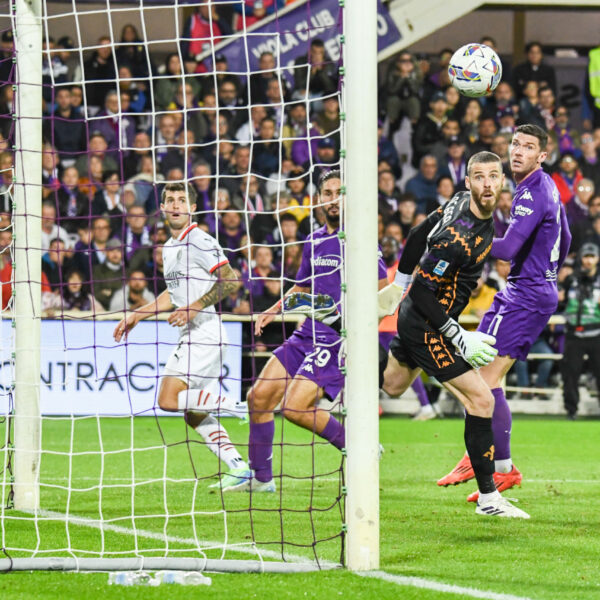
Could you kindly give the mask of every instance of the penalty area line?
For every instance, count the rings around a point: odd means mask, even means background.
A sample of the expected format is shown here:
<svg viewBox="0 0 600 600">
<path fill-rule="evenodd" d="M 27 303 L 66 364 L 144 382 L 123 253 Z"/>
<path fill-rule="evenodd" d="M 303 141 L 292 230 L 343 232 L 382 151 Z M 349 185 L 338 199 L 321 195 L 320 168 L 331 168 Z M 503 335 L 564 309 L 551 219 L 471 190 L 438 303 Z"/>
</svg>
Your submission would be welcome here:
<svg viewBox="0 0 600 600">
<path fill-rule="evenodd" d="M 486 600 L 532 600 L 531 598 L 512 595 L 512 594 L 499 593 L 438 582 L 417 577 L 411 577 L 392 574 L 382 571 L 366 571 L 364 572 L 356 572 L 353 574 L 363 577 L 377 579 L 402 586 L 424 589 L 444 593 L 458 594 L 475 598 Z"/>
</svg>

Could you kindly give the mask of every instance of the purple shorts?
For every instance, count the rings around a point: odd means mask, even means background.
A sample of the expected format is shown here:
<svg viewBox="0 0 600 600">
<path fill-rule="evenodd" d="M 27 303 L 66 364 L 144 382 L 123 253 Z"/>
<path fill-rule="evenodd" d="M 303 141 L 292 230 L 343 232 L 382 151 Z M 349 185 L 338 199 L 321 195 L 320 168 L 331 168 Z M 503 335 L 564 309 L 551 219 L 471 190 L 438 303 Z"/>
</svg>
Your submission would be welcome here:
<svg viewBox="0 0 600 600">
<path fill-rule="evenodd" d="M 485 314 L 479 325 L 478 330 L 493 335 L 496 339 L 496 347 L 500 356 L 508 356 L 520 360 L 526 360 L 532 345 L 539 337 L 553 313 L 540 312 L 527 308 L 518 306 L 513 302 L 508 302 L 499 292 L 495 297 L 490 308 Z"/>
<path fill-rule="evenodd" d="M 276 349 L 273 353 L 282 364 L 290 376 L 300 375 L 314 382 L 322 388 L 330 400 L 334 400 L 344 386 L 344 376 L 340 370 L 339 355 L 341 340 L 340 336 L 331 329 L 331 333 L 315 332 L 301 327 L 281 346 Z"/>
</svg>

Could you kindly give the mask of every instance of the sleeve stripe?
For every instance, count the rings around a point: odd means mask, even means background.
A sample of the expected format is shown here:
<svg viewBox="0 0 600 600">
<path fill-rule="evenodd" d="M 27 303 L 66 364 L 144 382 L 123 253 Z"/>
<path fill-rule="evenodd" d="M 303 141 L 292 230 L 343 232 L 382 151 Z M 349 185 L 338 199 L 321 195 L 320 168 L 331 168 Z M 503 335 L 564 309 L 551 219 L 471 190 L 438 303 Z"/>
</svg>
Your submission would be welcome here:
<svg viewBox="0 0 600 600">
<path fill-rule="evenodd" d="M 209 272 L 212 274 L 215 270 L 224 265 L 229 263 L 229 261 L 227 259 L 217 264 L 211 268 Z"/>
</svg>

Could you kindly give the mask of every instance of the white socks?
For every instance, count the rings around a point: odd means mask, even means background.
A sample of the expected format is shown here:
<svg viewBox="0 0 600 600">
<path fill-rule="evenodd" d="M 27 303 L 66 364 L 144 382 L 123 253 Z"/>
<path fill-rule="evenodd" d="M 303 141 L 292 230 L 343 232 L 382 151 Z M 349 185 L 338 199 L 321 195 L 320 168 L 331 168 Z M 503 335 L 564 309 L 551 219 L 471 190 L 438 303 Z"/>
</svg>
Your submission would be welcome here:
<svg viewBox="0 0 600 600">
<path fill-rule="evenodd" d="M 185 389 L 178 393 L 178 406 L 177 408 L 179 412 L 187 411 L 207 413 L 222 411 L 240 417 L 241 411 L 234 401 L 226 396 L 214 393 L 201 389 L 193 388 L 195 389 Z"/>
<path fill-rule="evenodd" d="M 513 465 L 511 458 L 507 459 L 495 460 L 495 471 L 499 473 L 511 473 Z"/>
<path fill-rule="evenodd" d="M 207 415 L 200 424 L 195 427 L 195 431 L 203 438 L 208 448 L 231 469 L 248 468 L 247 464 L 243 459 L 231 441 L 225 428 L 211 415 Z"/>
<path fill-rule="evenodd" d="M 500 494 L 497 490 L 493 491 L 495 492 L 484 494 L 480 492 L 478 500 L 478 505 L 482 505 L 488 502 L 496 499 L 502 496 Z"/>
</svg>

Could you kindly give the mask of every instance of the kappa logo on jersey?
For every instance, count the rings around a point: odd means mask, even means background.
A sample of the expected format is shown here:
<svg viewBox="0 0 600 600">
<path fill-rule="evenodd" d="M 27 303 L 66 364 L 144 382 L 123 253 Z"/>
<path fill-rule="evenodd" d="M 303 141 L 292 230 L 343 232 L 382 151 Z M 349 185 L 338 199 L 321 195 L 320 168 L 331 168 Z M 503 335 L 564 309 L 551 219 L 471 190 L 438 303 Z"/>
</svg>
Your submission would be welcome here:
<svg viewBox="0 0 600 600">
<path fill-rule="evenodd" d="M 528 216 L 530 215 L 534 212 L 533 209 L 526 207 L 522 205 L 517 205 L 514 210 L 515 215 L 522 216 Z"/>
<path fill-rule="evenodd" d="M 442 276 L 445 272 L 449 265 L 448 261 L 440 260 L 436 265 L 433 271 L 436 275 Z"/>
<path fill-rule="evenodd" d="M 529 190 L 526 189 L 522 194 L 519 199 L 533 201 L 533 198 Z"/>
</svg>

